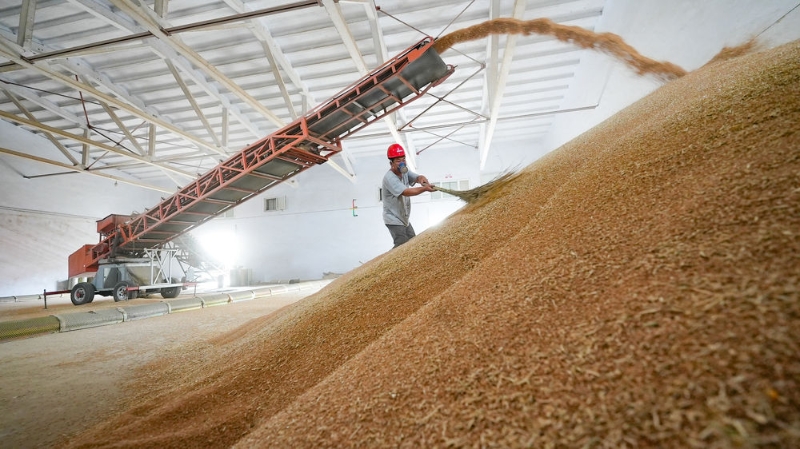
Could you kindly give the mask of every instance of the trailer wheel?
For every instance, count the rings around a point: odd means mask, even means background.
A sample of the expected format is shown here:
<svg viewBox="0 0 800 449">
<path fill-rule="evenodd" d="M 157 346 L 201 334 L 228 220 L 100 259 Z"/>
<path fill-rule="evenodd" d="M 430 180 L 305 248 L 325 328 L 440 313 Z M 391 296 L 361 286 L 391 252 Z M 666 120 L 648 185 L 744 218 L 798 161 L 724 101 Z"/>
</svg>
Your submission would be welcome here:
<svg viewBox="0 0 800 449">
<path fill-rule="evenodd" d="M 128 291 L 128 287 L 132 284 L 126 281 L 119 281 L 112 290 L 112 294 L 115 302 L 122 301 L 126 301 L 131 298 L 130 293 L 134 293 Z"/>
<path fill-rule="evenodd" d="M 85 282 L 81 282 L 74 286 L 71 291 L 70 296 L 71 301 L 75 305 L 81 305 L 86 304 L 92 302 L 95 293 L 95 289 L 92 283 Z"/>
<path fill-rule="evenodd" d="M 175 298 L 179 295 L 181 291 L 181 287 L 179 286 L 175 286 L 177 287 L 166 287 L 161 289 L 161 296 L 166 299 Z"/>
</svg>

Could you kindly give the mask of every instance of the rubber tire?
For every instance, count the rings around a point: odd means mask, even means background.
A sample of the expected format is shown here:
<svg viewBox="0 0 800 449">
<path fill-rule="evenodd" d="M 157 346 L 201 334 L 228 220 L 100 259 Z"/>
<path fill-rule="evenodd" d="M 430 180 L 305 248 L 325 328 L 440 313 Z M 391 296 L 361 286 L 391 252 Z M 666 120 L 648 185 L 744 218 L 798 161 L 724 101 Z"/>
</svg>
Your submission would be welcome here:
<svg viewBox="0 0 800 449">
<path fill-rule="evenodd" d="M 70 299 L 74 305 L 81 305 L 91 303 L 94 298 L 95 293 L 95 289 L 93 284 L 86 282 L 82 282 L 75 285 L 72 289 L 70 293 Z"/>
<path fill-rule="evenodd" d="M 119 281 L 114 287 L 112 291 L 112 295 L 115 302 L 126 301 L 130 299 L 130 293 L 127 289 L 131 284 L 126 281 Z"/>
<path fill-rule="evenodd" d="M 170 287 L 162 288 L 160 292 L 161 296 L 166 299 L 176 298 L 180 293 L 182 289 L 179 285 L 175 287 Z"/>
</svg>

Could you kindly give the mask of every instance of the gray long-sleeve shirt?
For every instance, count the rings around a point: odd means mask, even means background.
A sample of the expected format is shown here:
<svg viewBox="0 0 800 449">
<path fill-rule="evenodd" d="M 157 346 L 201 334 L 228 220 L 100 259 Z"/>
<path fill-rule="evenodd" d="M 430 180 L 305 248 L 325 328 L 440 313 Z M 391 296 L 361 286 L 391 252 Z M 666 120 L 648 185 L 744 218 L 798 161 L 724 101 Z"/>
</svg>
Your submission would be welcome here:
<svg viewBox="0 0 800 449">
<path fill-rule="evenodd" d="M 410 197 L 403 196 L 402 192 L 416 183 L 418 175 L 410 170 L 399 177 L 389 169 L 383 178 L 382 187 L 383 217 L 384 223 L 388 225 L 401 225 L 406 226 L 409 224 L 411 204 Z"/>
</svg>

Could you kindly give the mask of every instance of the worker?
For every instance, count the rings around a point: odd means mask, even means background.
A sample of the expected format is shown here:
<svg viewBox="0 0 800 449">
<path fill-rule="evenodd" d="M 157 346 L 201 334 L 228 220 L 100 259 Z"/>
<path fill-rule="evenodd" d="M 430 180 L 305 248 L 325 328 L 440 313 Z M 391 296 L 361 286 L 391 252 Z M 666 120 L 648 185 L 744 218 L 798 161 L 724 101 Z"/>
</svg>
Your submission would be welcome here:
<svg viewBox="0 0 800 449">
<path fill-rule="evenodd" d="M 402 146 L 396 143 L 388 147 L 387 154 L 390 164 L 390 168 L 383 178 L 382 187 L 383 219 L 393 239 L 395 248 L 405 243 L 416 235 L 410 221 L 410 212 L 411 204 L 410 197 L 434 190 L 425 176 L 417 174 L 409 170 L 406 164 L 405 152 Z M 413 186 L 418 183 L 418 187 Z"/>
</svg>

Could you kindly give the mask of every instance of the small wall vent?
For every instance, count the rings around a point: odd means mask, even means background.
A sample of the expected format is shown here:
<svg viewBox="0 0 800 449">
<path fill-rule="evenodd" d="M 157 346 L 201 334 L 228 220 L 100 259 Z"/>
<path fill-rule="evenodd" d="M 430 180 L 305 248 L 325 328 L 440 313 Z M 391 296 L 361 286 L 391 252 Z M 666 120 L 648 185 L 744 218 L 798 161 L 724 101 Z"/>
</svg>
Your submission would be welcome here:
<svg viewBox="0 0 800 449">
<path fill-rule="evenodd" d="M 267 198 L 264 201 L 264 211 L 271 211 L 286 210 L 286 196 L 281 196 L 283 197 Z"/>
</svg>

